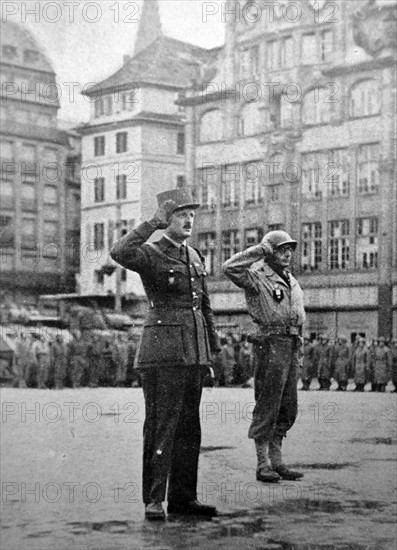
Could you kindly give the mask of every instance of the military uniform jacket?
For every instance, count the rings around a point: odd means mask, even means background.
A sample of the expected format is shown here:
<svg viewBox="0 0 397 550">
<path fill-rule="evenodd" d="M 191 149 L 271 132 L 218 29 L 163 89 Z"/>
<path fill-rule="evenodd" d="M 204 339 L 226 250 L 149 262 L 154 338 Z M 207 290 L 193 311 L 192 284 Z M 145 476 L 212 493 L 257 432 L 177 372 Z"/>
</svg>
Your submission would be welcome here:
<svg viewBox="0 0 397 550">
<path fill-rule="evenodd" d="M 149 301 L 150 309 L 144 325 L 143 333 L 135 363 L 136 368 L 145 368 L 159 366 L 176 366 L 211 365 L 211 352 L 220 350 L 206 283 L 206 272 L 201 256 L 194 248 L 187 246 L 187 253 L 182 259 L 178 248 L 164 236 L 154 243 L 145 242 L 155 230 L 150 223 L 144 222 L 117 242 L 111 250 L 111 257 L 125 268 L 139 273 Z"/>
<path fill-rule="evenodd" d="M 289 273 L 290 285 L 271 268 L 263 259 L 263 250 L 258 247 L 253 247 L 247 251 L 236 254 L 223 265 L 224 274 L 239 287 L 244 289 L 249 313 L 255 322 L 263 326 L 295 326 L 299 327 L 305 322 L 305 314 L 303 300 L 303 293 L 297 280 Z"/>
</svg>

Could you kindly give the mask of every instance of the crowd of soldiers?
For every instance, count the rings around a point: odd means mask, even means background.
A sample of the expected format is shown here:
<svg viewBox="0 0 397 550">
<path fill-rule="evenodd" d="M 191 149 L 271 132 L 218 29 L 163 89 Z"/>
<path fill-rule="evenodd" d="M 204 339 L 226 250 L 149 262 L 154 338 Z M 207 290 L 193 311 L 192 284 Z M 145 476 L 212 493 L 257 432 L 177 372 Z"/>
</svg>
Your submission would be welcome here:
<svg viewBox="0 0 397 550">
<path fill-rule="evenodd" d="M 312 380 L 318 379 L 317 389 L 323 391 L 329 391 L 333 381 L 337 383 L 336 391 L 346 391 L 349 381 L 354 380 L 356 392 L 364 391 L 365 386 L 370 383 L 371 391 L 384 392 L 390 380 L 397 391 L 397 339 L 393 339 L 389 344 L 384 337 L 372 340 L 368 345 L 364 338 L 357 338 L 353 344 L 349 344 L 346 337 L 341 336 L 331 342 L 327 335 L 322 335 L 316 340 L 312 340 L 307 334 L 303 339 L 303 345 L 301 365 L 301 389 L 305 391 L 310 390 Z M 254 371 L 254 361 L 250 339 L 244 334 L 239 337 L 230 332 L 221 339 L 222 351 L 219 355 L 214 366 L 216 385 L 222 386 L 245 385 L 252 379 Z"/>
<path fill-rule="evenodd" d="M 52 339 L 40 332 L 22 332 L 18 335 L 15 343 L 12 369 L 15 380 L 14 385 L 21 387 L 60 389 L 64 387 L 91 387 L 106 386 L 110 387 L 139 385 L 139 381 L 133 368 L 137 344 L 136 337 L 123 333 L 86 330 L 72 331 L 70 340 L 66 343 L 62 334 L 58 332 Z"/>
<path fill-rule="evenodd" d="M 57 333 L 52 339 L 38 331 L 19 334 L 15 343 L 12 369 L 16 386 L 46 388 L 120 386 L 128 387 L 140 385 L 140 377 L 134 367 L 138 336 L 119 332 L 109 333 L 101 331 L 82 330 L 72 332 L 70 341 L 65 342 L 62 333 Z M 311 389 L 312 380 L 317 379 L 317 390 L 329 391 L 333 382 L 337 383 L 336 391 L 346 391 L 349 381 L 354 380 L 355 391 L 362 392 L 366 386 L 376 392 L 384 392 L 388 383 L 392 382 L 397 392 L 397 339 L 387 342 L 383 336 L 368 343 L 364 338 L 358 338 L 353 344 L 349 344 L 346 337 L 342 336 L 331 342 L 328 336 L 322 335 L 316 340 L 311 340 L 309 336 L 304 336 L 301 363 L 301 389 L 305 391 Z M 252 343 L 246 334 L 238 336 L 229 331 L 221 340 L 222 352 L 215 357 L 213 382 L 209 379 L 208 384 L 219 386 L 251 386 L 255 368 Z"/>
<path fill-rule="evenodd" d="M 370 384 L 371 391 L 380 392 L 385 392 L 387 385 L 391 380 L 397 392 L 397 339 L 393 339 L 389 344 L 383 336 L 373 340 L 368 344 L 365 338 L 359 337 L 351 346 L 348 342 L 346 337 L 340 336 L 332 343 L 326 335 L 321 335 L 317 342 L 311 342 L 307 335 L 304 339 L 301 378 L 303 390 L 309 390 L 313 378 L 318 378 L 319 390 L 326 391 L 330 390 L 332 378 L 337 384 L 337 391 L 346 391 L 349 379 L 353 379 L 355 384 L 355 391 L 362 392 L 367 384 Z"/>
</svg>

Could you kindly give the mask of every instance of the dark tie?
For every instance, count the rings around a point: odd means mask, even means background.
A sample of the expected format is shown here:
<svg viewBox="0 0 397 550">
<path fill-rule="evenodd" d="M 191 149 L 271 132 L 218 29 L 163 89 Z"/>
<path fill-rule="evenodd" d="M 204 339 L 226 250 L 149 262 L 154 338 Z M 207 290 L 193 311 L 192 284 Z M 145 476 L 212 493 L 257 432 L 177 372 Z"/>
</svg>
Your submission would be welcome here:
<svg viewBox="0 0 397 550">
<path fill-rule="evenodd" d="M 187 260 L 187 253 L 186 246 L 182 244 L 179 249 L 179 256 L 180 260 L 184 261 L 185 263 Z"/>
</svg>

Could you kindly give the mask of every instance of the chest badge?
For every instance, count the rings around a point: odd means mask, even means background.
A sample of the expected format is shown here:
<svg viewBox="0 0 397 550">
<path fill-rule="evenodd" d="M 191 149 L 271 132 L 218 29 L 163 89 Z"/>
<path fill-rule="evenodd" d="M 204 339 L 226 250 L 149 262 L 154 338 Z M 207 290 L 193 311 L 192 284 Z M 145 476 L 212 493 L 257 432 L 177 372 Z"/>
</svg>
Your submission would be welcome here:
<svg viewBox="0 0 397 550">
<path fill-rule="evenodd" d="M 168 279 L 169 285 L 173 285 L 175 282 L 175 277 L 174 270 L 172 269 L 170 269 Z"/>
<path fill-rule="evenodd" d="M 280 288 L 278 286 L 273 289 L 273 297 L 276 302 L 280 303 L 284 298 L 284 291 Z"/>
</svg>

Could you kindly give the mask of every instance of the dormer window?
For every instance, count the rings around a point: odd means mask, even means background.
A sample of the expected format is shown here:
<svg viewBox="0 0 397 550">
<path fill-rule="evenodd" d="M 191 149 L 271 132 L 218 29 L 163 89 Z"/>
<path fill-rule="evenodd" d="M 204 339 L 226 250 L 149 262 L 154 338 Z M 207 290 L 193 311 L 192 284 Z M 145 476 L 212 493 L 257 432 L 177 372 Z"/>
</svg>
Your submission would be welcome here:
<svg viewBox="0 0 397 550">
<path fill-rule="evenodd" d="M 13 59 L 15 58 L 17 54 L 17 50 L 16 47 L 9 45 L 5 45 L 3 46 L 2 47 L 2 53 L 3 57 L 9 59 Z"/>
<path fill-rule="evenodd" d="M 40 55 L 38 51 L 32 50 L 24 50 L 24 61 L 34 63 L 38 61 Z"/>
</svg>

